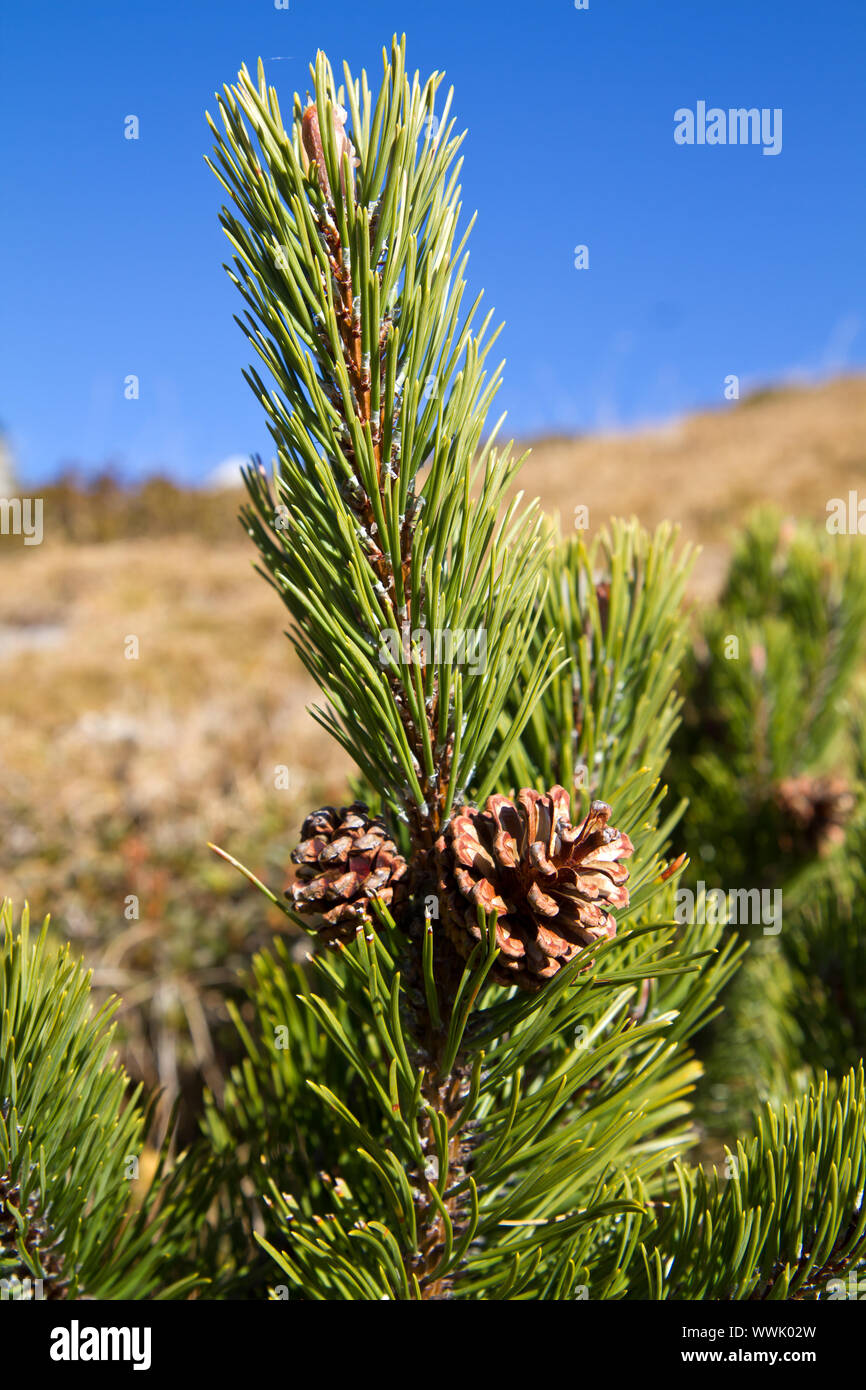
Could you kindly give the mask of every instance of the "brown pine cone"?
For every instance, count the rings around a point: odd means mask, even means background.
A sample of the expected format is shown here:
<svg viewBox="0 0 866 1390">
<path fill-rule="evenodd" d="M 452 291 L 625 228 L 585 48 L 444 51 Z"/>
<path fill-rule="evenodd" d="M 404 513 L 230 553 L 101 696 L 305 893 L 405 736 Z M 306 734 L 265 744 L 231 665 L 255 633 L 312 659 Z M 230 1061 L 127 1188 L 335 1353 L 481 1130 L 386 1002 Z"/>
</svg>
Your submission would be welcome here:
<svg viewBox="0 0 866 1390">
<path fill-rule="evenodd" d="M 326 940 L 351 941 L 359 924 L 370 920 L 369 902 L 374 898 L 398 912 L 404 901 L 407 864 L 391 840 L 381 817 L 369 817 L 367 808 L 362 802 L 338 810 L 329 805 L 308 815 L 302 826 L 302 841 L 292 853 L 292 861 L 299 866 L 290 893 L 296 911 L 303 915 L 314 914 L 322 918 L 322 926 L 313 929 Z"/>
<path fill-rule="evenodd" d="M 779 835 L 780 845 L 787 853 L 822 854 L 844 840 L 845 832 L 844 828 L 854 809 L 856 799 L 843 779 L 831 775 L 813 776 L 807 774 L 781 780 L 774 788 L 774 802 L 784 821 Z"/>
<path fill-rule="evenodd" d="M 634 853 L 629 837 L 607 824 L 612 808 L 595 800 L 581 827 L 571 826 L 569 793 L 557 785 L 546 794 L 521 789 L 515 801 L 498 794 L 488 798 L 484 811 L 469 807 L 455 813 L 437 842 L 443 917 L 447 933 L 462 956 L 467 959 L 480 936 L 475 907 L 479 904 L 487 914 L 497 911 L 496 938 L 500 951 L 492 976 L 501 983 L 536 991 L 591 942 L 614 937 L 617 924 L 608 909 L 628 907 L 627 868 L 618 861 Z"/>
</svg>

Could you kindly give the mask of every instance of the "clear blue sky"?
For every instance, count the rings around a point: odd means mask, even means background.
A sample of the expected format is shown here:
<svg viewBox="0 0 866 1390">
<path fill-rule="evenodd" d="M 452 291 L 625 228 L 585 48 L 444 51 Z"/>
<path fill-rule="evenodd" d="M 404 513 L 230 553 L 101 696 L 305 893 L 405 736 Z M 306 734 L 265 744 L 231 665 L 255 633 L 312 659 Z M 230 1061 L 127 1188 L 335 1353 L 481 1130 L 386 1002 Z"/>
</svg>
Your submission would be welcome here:
<svg viewBox="0 0 866 1390">
<path fill-rule="evenodd" d="M 3 306 L 0 418 L 12 439 L 23 479 L 37 482 L 73 461 L 92 470 L 111 459 L 131 476 L 158 470 L 195 482 L 228 457 L 271 450 L 259 410 L 241 376 L 248 348 L 232 317 L 241 302 L 221 267 L 228 249 L 217 221 L 222 191 L 202 159 L 212 143 L 203 117 L 216 89 L 263 55 L 269 79 L 286 95 L 309 86 L 308 64 L 318 46 L 378 81 L 382 43 L 405 30 L 410 68 L 446 70 L 460 127 L 465 126 L 464 206 L 479 212 L 468 273 L 507 325 L 499 344 L 508 363 L 499 402 L 515 435 L 623 427 L 722 402 L 723 378 L 736 372 L 745 387 L 866 367 L 864 0 L 594 0 L 580 12 L 571 0 L 438 0 L 432 4 L 360 0 L 291 0 L 287 12 L 268 0 L 85 0 L 73 5 L 6 0 L 2 32 Z M 704 100 L 709 106 L 783 108 L 783 148 L 775 158 L 752 146 L 687 147 L 674 144 L 674 111 Z M 122 380 L 130 372 L 141 378 L 141 399 L 125 401 Z M 140 117 L 140 141 L 122 138 L 127 114 Z M 589 245 L 589 270 L 573 268 L 575 245 Z"/>
</svg>

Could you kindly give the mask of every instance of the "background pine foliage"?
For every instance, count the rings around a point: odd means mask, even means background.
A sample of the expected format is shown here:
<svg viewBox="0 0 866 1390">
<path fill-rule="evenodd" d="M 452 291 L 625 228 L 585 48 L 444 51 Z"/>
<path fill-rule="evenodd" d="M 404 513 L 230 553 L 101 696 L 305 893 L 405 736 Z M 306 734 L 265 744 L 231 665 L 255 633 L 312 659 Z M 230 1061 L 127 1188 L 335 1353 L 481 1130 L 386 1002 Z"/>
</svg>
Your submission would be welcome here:
<svg viewBox="0 0 866 1390">
<path fill-rule="evenodd" d="M 5 1297 L 36 1297 L 37 1280 L 44 1298 L 179 1297 L 192 1283 L 167 1273 L 183 1238 L 159 1165 L 152 1184 L 135 1184 L 149 1125 L 137 1090 L 127 1097 L 128 1079 L 112 1056 L 111 1006 L 91 1014 L 88 975 L 67 950 L 53 951 L 47 944 L 47 921 L 33 941 L 26 909 L 16 933 L 10 903 L 5 902 L 0 915 L 3 937 L 0 965 L 0 1271 Z"/>
</svg>

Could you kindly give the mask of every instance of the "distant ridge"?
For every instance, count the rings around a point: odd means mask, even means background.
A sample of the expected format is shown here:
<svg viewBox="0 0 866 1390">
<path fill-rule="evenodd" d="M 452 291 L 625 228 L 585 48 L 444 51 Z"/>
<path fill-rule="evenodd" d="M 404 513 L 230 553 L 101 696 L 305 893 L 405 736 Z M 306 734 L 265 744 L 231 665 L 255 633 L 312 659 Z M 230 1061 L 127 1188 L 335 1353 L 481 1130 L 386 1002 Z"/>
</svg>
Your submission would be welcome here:
<svg viewBox="0 0 866 1390">
<path fill-rule="evenodd" d="M 866 375 L 839 377 L 817 385 L 785 384 L 656 427 L 625 433 L 523 441 L 532 449 L 516 484 L 528 498 L 539 497 L 546 512 L 558 513 L 563 533 L 575 533 L 575 507 L 588 508 L 590 538 L 613 516 L 637 515 L 644 525 L 654 526 L 665 518 L 682 525 L 683 535 L 705 547 L 696 576 L 699 588 L 711 587 L 719 574 L 731 533 L 746 514 L 760 504 L 772 504 L 789 515 L 807 518 L 819 525 L 826 523 L 828 502 L 855 489 L 866 499 Z"/>
</svg>

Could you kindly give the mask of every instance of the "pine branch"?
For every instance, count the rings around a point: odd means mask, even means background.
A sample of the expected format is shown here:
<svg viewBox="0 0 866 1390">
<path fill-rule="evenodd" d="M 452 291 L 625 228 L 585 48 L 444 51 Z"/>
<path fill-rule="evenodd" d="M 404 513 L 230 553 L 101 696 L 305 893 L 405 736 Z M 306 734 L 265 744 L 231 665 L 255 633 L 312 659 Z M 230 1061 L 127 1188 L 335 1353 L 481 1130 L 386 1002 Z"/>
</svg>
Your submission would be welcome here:
<svg viewBox="0 0 866 1390">
<path fill-rule="evenodd" d="M 613 803 L 617 822 L 629 831 L 635 823 L 614 791 L 647 769 L 658 778 L 667 759 L 669 742 L 678 724 L 682 698 L 674 689 L 690 633 L 683 611 L 684 588 L 694 559 L 690 546 L 677 551 L 677 529 L 664 523 L 651 535 L 637 524 L 614 519 L 589 548 L 580 537 L 553 545 L 548 562 L 551 581 L 542 599 L 536 645 L 551 631 L 562 633 L 566 658 L 536 703 L 522 734 L 515 738 L 510 723 L 518 704 L 512 697 L 501 725 L 502 748 L 485 781 L 482 795 L 497 776 L 514 786 L 548 787 L 558 782 L 572 790 L 584 812 L 598 795 Z"/>
<path fill-rule="evenodd" d="M 261 1221 L 259 1245 L 277 1265 L 270 1281 L 287 1282 L 293 1296 L 318 1299 L 542 1296 L 553 1280 L 562 1291 L 576 1278 L 565 1250 L 592 1249 L 617 1215 L 641 1209 L 622 1184 L 623 1170 L 640 1178 L 654 1196 L 665 1159 L 691 1146 L 687 1100 L 701 1071 L 685 1046 L 738 961 L 732 940 L 722 945 L 723 926 L 704 928 L 686 945 L 671 925 L 659 927 L 666 901 L 642 907 L 614 940 L 598 950 L 592 971 L 580 959 L 538 995 L 511 997 L 489 981 L 495 953 L 490 927 L 458 982 L 447 985 L 455 1007 L 438 1012 L 438 991 L 446 981 L 431 923 L 425 933 L 420 974 L 397 975 L 403 943 L 386 919 L 346 947 L 316 951 L 311 984 L 282 948 L 257 960 L 252 995 L 260 1019 L 253 1033 L 237 1018 L 249 1058 L 230 1079 L 222 1107 L 210 1106 L 207 1147 L 233 1174 L 231 1194 L 220 1201 L 221 1226 L 236 1205 L 249 1207 L 248 1191 L 267 1190 L 267 1202 L 247 1215 L 248 1230 Z M 431 1019 L 423 1056 L 415 1036 L 424 1017 Z M 673 888 L 670 881 L 655 887 L 671 905 Z M 253 1270 L 248 1253 L 238 1250 L 238 1265 Z"/>
<path fill-rule="evenodd" d="M 530 650 L 538 617 L 534 602 L 545 581 L 542 525 L 536 510 L 503 505 L 518 462 L 480 437 L 501 369 L 487 377 L 490 315 L 475 329 L 478 300 L 463 314 L 466 229 L 458 244 L 460 148 L 446 104 L 438 125 L 434 107 L 440 75 L 423 84 L 405 74 L 404 45 L 394 42 L 375 108 L 365 75 L 338 88 L 323 53 L 313 67 L 314 98 L 305 104 L 296 95 L 291 132 L 284 129 L 275 92 L 245 70 L 217 102 L 225 133 L 217 132 L 215 170 L 238 212 L 223 211 L 222 222 L 236 253 L 230 274 L 250 309 L 241 325 L 278 388 L 270 393 L 254 369 L 247 378 L 265 408 L 278 455 L 271 482 L 261 465 L 246 474 L 251 502 L 243 515 L 268 573 L 292 614 L 295 649 L 331 703 L 315 715 L 352 755 L 367 779 L 381 791 L 387 816 L 406 822 L 410 849 L 400 966 L 410 985 L 424 974 L 424 935 L 418 904 L 438 888 L 433 846 L 486 753 L 518 673 L 526 673 L 524 703 L 513 723 L 516 737 L 551 672 L 555 633 Z M 423 1150 L 412 1181 L 415 1248 L 403 1274 L 429 1298 L 448 1292 L 437 1272 L 462 1220 L 448 1191 L 463 1176 L 458 1119 L 468 1085 L 464 1065 L 449 1041 L 459 963 L 445 938 L 436 941 L 437 979 L 406 1014 L 392 1043 L 420 1069 L 419 1115 L 401 1141 Z"/>
<path fill-rule="evenodd" d="M 636 1281 L 632 1296 L 685 1299 L 808 1299 L 827 1293 L 827 1281 L 859 1263 L 866 1254 L 866 1207 L 862 1204 L 866 1171 L 866 1097 L 862 1065 L 834 1088 L 826 1077 L 795 1104 L 780 1109 L 767 1105 L 754 1138 L 738 1145 L 728 1160 L 726 1177 L 676 1166 L 675 1183 L 658 1209 L 658 1230 L 641 1245 L 645 1280 Z"/>
<path fill-rule="evenodd" d="M 725 868 L 729 882 L 768 885 L 792 878 L 839 836 L 840 828 L 853 811 L 856 783 L 844 773 L 857 756 L 846 731 L 846 704 L 852 697 L 866 629 L 866 563 L 856 543 L 806 527 L 786 525 L 772 512 L 760 512 L 750 521 L 737 545 L 721 600 L 703 618 L 700 637 L 686 670 L 684 720 L 675 738 L 669 774 L 678 792 L 689 796 L 691 808 L 686 828 L 688 849 L 696 856 L 703 845 Z M 839 762 L 840 776 L 825 772 L 829 759 Z"/>
<path fill-rule="evenodd" d="M 157 1176 L 143 1193 L 132 1187 L 148 1127 L 149 1110 L 140 1109 L 140 1087 L 127 1099 L 128 1079 L 112 1055 L 111 1004 L 92 1017 L 88 977 L 68 952 L 49 949 L 47 918 L 36 941 L 31 943 L 27 909 L 15 934 L 10 903 L 0 907 L 0 1020 L 0 1278 L 13 1298 L 41 1282 L 41 1296 L 54 1299 L 175 1297 L 199 1281 L 192 1275 L 174 1282 L 164 1274 L 186 1236 L 174 1205 L 171 1186 L 161 1184 L 166 1149 Z"/>
<path fill-rule="evenodd" d="M 248 378 L 267 414 L 278 455 L 272 483 L 261 466 L 249 470 L 246 523 L 295 623 L 290 634 L 300 656 L 331 702 L 317 716 L 382 792 L 389 812 L 407 820 L 420 860 L 412 867 L 419 884 L 428 872 L 423 860 L 489 744 L 517 671 L 524 667 L 533 629 L 532 606 L 543 579 L 540 517 L 532 510 L 499 512 L 518 463 L 480 440 L 486 412 L 499 384 L 499 367 L 487 378 L 485 362 L 496 335 L 489 333 L 490 316 L 475 330 L 477 302 L 463 315 L 466 231 L 455 246 L 460 208 L 458 138 L 448 117 L 450 94 L 437 126 L 434 107 L 440 74 L 423 85 L 406 77 L 403 45 L 395 42 L 375 108 L 365 74 L 338 89 L 325 55 L 319 54 L 313 72 L 315 96 L 306 106 L 296 96 L 292 131 L 283 129 L 276 92 L 244 71 L 217 102 L 225 133 L 217 133 L 215 170 L 239 213 L 223 212 L 222 223 L 236 253 L 230 275 L 250 307 L 242 327 L 277 385 L 270 393 L 255 371 Z M 536 691 L 551 668 L 551 640 L 534 659 L 529 683 Z M 475 662 L 454 644 L 483 642 Z"/>
</svg>

